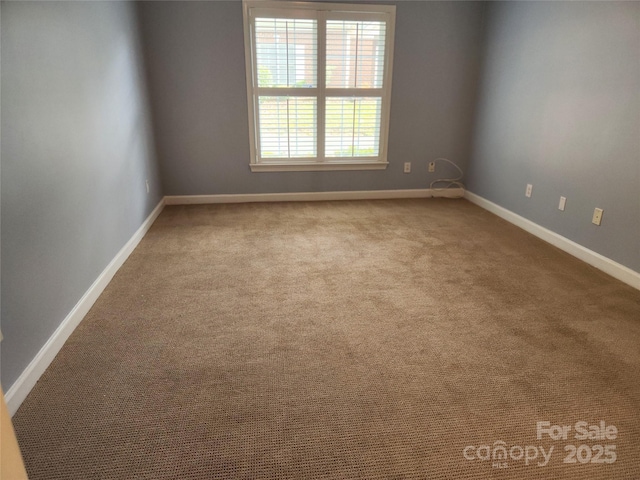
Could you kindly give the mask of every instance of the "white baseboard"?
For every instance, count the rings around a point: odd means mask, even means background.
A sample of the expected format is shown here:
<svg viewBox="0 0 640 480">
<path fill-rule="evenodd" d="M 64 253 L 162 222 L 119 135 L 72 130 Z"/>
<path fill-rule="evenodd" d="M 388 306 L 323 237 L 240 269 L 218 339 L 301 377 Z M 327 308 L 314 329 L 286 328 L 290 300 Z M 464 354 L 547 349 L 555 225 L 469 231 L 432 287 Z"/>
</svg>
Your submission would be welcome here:
<svg viewBox="0 0 640 480">
<path fill-rule="evenodd" d="M 513 224 L 598 269 L 635 288 L 640 290 L 640 273 L 633 270 L 581 245 L 535 223 L 471 192 L 467 191 L 464 195 L 466 199 L 475 204 Z"/>
<path fill-rule="evenodd" d="M 448 198 L 461 197 L 463 193 L 462 189 L 456 188 L 442 190 L 420 189 L 394 190 L 348 191 L 320 192 L 278 193 L 254 194 L 232 194 L 208 195 L 165 196 L 166 205 L 182 205 L 205 204 L 232 203 L 265 202 L 325 201 L 344 200 L 400 199 L 405 198 L 421 198 L 444 197 Z"/>
<path fill-rule="evenodd" d="M 5 397 L 9 412 L 12 417 L 45 370 L 49 366 L 68 338 L 85 316 L 116 273 L 139 243 L 163 209 L 165 204 L 163 198 L 139 228 L 117 254 L 82 297 L 29 364 L 19 377 L 7 391 Z"/>
</svg>

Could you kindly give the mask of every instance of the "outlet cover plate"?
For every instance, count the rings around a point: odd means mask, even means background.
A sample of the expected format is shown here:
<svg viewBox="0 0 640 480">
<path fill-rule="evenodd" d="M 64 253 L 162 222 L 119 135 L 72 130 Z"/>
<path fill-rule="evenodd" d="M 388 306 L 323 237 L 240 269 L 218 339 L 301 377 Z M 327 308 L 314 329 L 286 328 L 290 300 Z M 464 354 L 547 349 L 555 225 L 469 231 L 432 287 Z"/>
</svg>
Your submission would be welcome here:
<svg viewBox="0 0 640 480">
<path fill-rule="evenodd" d="M 526 190 L 525 194 L 528 198 L 532 196 L 532 184 L 527 184 Z"/>
<path fill-rule="evenodd" d="M 559 210 L 563 211 L 565 210 L 566 202 L 566 197 L 562 196 L 561 195 L 558 207 Z"/>
<path fill-rule="evenodd" d="M 592 220 L 592 223 L 596 225 L 600 226 L 601 224 L 603 213 L 603 209 L 597 208 L 595 208 Z"/>
</svg>

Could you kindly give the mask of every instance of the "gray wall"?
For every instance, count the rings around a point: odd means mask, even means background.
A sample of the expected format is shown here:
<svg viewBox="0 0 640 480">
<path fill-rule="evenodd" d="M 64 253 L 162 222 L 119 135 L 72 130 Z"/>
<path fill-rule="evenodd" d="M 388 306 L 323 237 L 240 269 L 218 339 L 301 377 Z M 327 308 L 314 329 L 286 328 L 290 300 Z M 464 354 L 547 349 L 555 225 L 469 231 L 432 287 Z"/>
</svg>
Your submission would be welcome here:
<svg viewBox="0 0 640 480">
<path fill-rule="evenodd" d="M 3 2 L 1 6 L 2 81 L 1 144 L 2 172 L 1 185 L 2 309 L 1 382 L 6 392 L 95 280 L 161 199 L 161 188 L 155 160 L 140 59 L 134 8 L 132 4 L 116 2 Z M 151 180 L 151 194 L 146 194 L 145 181 Z"/>
<path fill-rule="evenodd" d="M 472 160 L 468 176 L 468 186 L 471 191 L 636 271 L 640 269 L 640 2 L 492 2 L 487 11 L 487 34 Z M 594 207 L 604 208 L 602 227 L 590 223 Z M 560 212 L 557 208 L 560 195 L 567 197 L 566 211 Z M 533 197 L 527 200 L 524 195 L 527 182 L 533 184 Z"/>
<path fill-rule="evenodd" d="M 393 189 L 425 188 L 437 175 L 427 173 L 427 162 L 439 156 L 447 157 L 465 167 L 469 158 L 484 4 L 471 2 L 397 2 L 397 14 L 389 150 L 389 167 L 386 171 L 251 173 L 249 169 L 249 143 L 245 73 L 242 5 L 240 1 L 216 2 L 142 2 L 139 7 L 161 171 L 166 195 L 177 195 Z M 413 162 L 413 174 L 402 174 L 402 164 L 406 161 Z M 450 168 L 443 167 L 438 176 L 450 174 Z"/>
</svg>

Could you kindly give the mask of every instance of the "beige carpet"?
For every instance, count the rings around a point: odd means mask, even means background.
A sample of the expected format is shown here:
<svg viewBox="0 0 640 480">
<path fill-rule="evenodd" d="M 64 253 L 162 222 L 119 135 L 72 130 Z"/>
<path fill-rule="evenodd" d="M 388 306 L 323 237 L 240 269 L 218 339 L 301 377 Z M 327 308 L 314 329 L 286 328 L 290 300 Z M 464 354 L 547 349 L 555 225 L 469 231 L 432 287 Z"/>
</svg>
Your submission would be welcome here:
<svg viewBox="0 0 640 480">
<path fill-rule="evenodd" d="M 640 479 L 640 293 L 461 199 L 379 201 L 167 207 L 35 387 L 13 419 L 31 479 L 276 479 L 427 479 Z M 574 439 L 576 422 L 611 425 L 608 439 Z M 567 439 L 536 438 L 536 423 L 571 426 Z M 507 460 L 487 459 L 487 448 L 506 444 Z"/>
</svg>

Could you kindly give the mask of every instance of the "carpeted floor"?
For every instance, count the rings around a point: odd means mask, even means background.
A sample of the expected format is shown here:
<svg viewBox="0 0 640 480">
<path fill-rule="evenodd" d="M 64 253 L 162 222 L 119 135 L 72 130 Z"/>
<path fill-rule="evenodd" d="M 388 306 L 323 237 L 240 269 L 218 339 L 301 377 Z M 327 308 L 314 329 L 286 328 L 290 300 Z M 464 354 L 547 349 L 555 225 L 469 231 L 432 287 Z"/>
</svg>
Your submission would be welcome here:
<svg viewBox="0 0 640 480">
<path fill-rule="evenodd" d="M 30 479 L 278 479 L 488 479 L 640 479 L 640 293 L 463 200 L 395 200 L 383 201 L 255 204 L 167 207 L 56 358 L 13 418 Z M 608 438 L 576 439 L 582 421 L 599 427 L 604 420 Z M 566 439 L 553 440 L 544 430 L 537 439 L 537 421 L 570 427 Z M 487 459 L 489 447 L 498 457 Z"/>
</svg>

